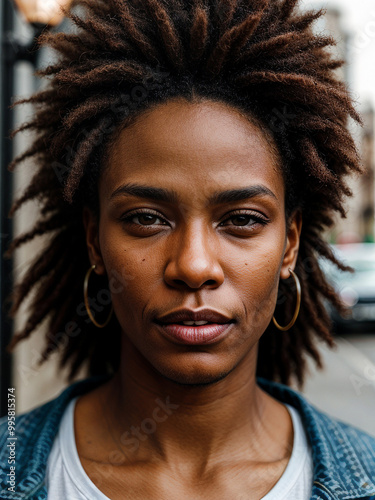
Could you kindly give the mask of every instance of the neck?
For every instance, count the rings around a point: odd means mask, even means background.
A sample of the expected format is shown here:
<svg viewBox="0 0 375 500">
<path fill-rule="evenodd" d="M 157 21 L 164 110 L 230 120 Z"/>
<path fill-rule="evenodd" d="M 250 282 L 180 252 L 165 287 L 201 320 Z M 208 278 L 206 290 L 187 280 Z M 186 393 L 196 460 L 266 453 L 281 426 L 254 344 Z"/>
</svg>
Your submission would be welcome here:
<svg viewBox="0 0 375 500">
<path fill-rule="evenodd" d="M 226 376 L 215 383 L 198 386 L 181 385 L 158 374 L 131 345 L 127 344 L 123 351 L 121 367 L 106 388 L 106 404 L 108 427 L 112 429 L 112 436 L 118 443 L 125 456 L 142 460 L 157 459 L 175 464 L 181 461 L 188 461 L 202 467 L 226 460 L 228 456 L 233 460 L 249 459 L 256 461 L 280 459 L 280 450 L 287 450 L 291 447 L 290 432 L 285 436 L 285 426 L 291 423 L 287 410 L 257 386 L 255 374 L 257 352 L 252 352 L 244 359 Z"/>
</svg>

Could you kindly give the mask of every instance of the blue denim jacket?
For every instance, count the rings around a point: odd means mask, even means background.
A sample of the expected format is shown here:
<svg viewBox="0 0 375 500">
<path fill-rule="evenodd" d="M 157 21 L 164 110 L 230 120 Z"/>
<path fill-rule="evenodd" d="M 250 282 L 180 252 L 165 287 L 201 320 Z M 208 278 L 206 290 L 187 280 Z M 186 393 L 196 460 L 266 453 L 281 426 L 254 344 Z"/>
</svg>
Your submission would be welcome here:
<svg viewBox="0 0 375 500">
<path fill-rule="evenodd" d="M 312 447 L 314 467 L 314 479 L 311 500 L 349 500 L 360 499 L 375 500 L 375 438 L 352 426 L 339 421 L 318 410 L 297 392 L 284 385 L 258 378 L 259 386 L 279 401 L 293 405 L 299 412 Z M 71 398 L 89 391 L 105 381 L 107 377 L 100 376 L 90 378 L 74 383 L 64 390 L 58 397 L 35 409 L 16 417 L 15 466 L 15 493 L 9 491 L 8 475 L 11 469 L 8 463 L 10 449 L 7 445 L 15 441 L 9 438 L 7 417 L 0 418 L 0 500 L 41 500 L 47 498 L 47 491 L 44 483 L 47 460 L 63 413 Z"/>
</svg>

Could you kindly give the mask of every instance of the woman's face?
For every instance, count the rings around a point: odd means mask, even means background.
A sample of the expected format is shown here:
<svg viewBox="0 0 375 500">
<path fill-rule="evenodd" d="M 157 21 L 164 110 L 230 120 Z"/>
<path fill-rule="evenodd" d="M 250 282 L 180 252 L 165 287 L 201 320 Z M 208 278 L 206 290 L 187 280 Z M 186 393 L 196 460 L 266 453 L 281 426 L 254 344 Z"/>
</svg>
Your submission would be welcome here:
<svg viewBox="0 0 375 500">
<path fill-rule="evenodd" d="M 300 227 L 300 219 L 294 219 L 286 231 L 283 179 L 278 160 L 265 135 L 240 112 L 222 103 L 207 101 L 198 104 L 176 99 L 157 106 L 121 132 L 110 152 L 108 165 L 99 181 L 100 218 L 98 226 L 88 209 L 83 214 L 91 263 L 96 264 L 98 274 L 107 274 L 111 285 L 113 307 L 122 329 L 125 343 L 160 374 L 179 383 L 209 383 L 220 379 L 246 360 L 256 359 L 257 342 L 272 319 L 277 297 L 279 279 L 289 277 L 288 267 L 294 267 L 297 256 Z M 182 308 L 195 309 L 210 308 L 226 316 L 232 322 L 221 329 L 219 335 L 206 327 L 163 327 L 154 320 Z"/>
</svg>

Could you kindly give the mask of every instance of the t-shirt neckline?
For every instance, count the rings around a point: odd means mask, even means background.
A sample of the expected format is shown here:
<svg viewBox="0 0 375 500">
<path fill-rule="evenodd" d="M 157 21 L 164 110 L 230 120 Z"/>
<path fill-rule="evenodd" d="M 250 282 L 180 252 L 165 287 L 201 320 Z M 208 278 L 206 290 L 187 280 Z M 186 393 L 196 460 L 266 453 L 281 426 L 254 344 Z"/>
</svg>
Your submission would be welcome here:
<svg viewBox="0 0 375 500">
<path fill-rule="evenodd" d="M 272 488 L 261 500 L 276 500 L 287 498 L 287 494 L 291 491 L 298 480 L 299 479 L 305 465 L 308 455 L 307 443 L 301 418 L 297 410 L 292 406 L 286 403 L 284 403 L 292 419 L 293 425 L 293 443 L 292 452 L 286 467 L 282 475 L 277 482 Z"/>
<path fill-rule="evenodd" d="M 79 396 L 77 396 L 70 401 L 62 418 L 59 435 L 59 443 L 64 464 L 73 484 L 81 493 L 89 498 L 94 498 L 97 500 L 111 500 L 93 482 L 89 477 L 84 469 L 79 457 L 75 440 L 74 423 L 74 412 L 76 402 Z M 286 467 L 281 477 L 272 488 L 261 500 L 272 500 L 284 498 L 293 487 L 301 474 L 307 458 L 307 450 L 302 422 L 297 410 L 289 404 L 284 403 L 291 416 L 293 424 L 293 446 L 291 455 Z"/>
</svg>

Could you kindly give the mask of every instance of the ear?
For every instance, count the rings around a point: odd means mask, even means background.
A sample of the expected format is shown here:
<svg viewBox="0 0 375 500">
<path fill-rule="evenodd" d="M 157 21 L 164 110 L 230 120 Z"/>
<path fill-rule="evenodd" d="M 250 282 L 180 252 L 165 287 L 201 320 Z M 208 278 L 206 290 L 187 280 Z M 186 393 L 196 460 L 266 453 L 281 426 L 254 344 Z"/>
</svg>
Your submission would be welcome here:
<svg viewBox="0 0 375 500">
<path fill-rule="evenodd" d="M 287 233 L 287 237 L 285 251 L 283 260 L 280 272 L 280 277 L 283 279 L 287 279 L 290 275 L 289 268 L 294 270 L 298 256 L 300 237 L 302 225 L 302 214 L 298 209 L 291 217 Z"/>
<path fill-rule="evenodd" d="M 89 208 L 85 206 L 82 213 L 83 221 L 86 237 L 86 241 L 88 252 L 89 258 L 91 265 L 95 264 L 96 266 L 95 272 L 99 275 L 105 275 L 105 268 L 102 257 L 100 249 L 99 240 L 99 226 L 97 218 Z"/>
</svg>

